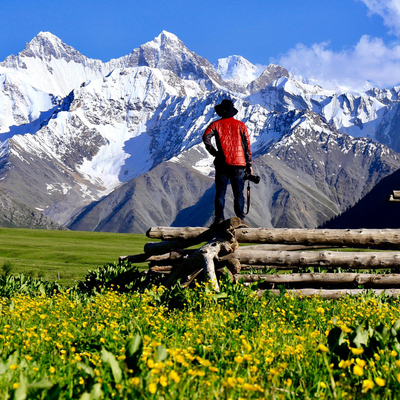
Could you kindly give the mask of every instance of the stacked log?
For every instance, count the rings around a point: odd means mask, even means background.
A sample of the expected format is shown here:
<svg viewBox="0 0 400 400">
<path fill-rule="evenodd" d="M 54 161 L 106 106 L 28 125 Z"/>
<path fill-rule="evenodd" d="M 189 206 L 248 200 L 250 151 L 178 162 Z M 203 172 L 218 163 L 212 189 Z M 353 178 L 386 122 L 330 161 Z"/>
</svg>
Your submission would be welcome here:
<svg viewBox="0 0 400 400">
<path fill-rule="evenodd" d="M 386 200 L 389 202 L 400 202 L 400 191 L 394 190 L 393 190 L 391 195 L 388 196 L 390 197 Z"/>
<path fill-rule="evenodd" d="M 283 287 L 298 295 L 309 293 L 335 298 L 337 293 L 356 294 L 360 286 L 397 295 L 396 290 L 400 290 L 400 252 L 400 229 L 360 229 L 356 230 L 338 229 L 282 229 L 254 228 L 242 227 L 240 219 L 235 217 L 225 221 L 214 229 L 195 227 L 160 227 L 150 228 L 146 234 L 150 239 L 161 239 L 161 241 L 147 243 L 144 248 L 144 254 L 120 257 L 120 261 L 128 261 L 133 263 L 148 262 L 150 273 L 161 273 L 165 275 L 165 286 L 169 287 L 179 280 L 182 286 L 189 286 L 194 279 L 205 278 L 210 281 L 215 291 L 219 292 L 218 273 L 228 274 L 232 282 L 241 282 L 245 284 L 257 284 L 259 288 L 274 291 Z M 368 248 L 374 251 L 362 252 L 358 251 L 346 252 L 338 251 L 342 247 L 361 249 Z M 359 271 L 380 269 L 391 274 L 363 273 Z M 239 247 L 239 243 L 257 243 L 257 245 Z M 318 273 L 318 269 L 325 269 L 325 273 Z M 292 273 L 283 273 L 279 270 L 288 270 Z M 198 249 L 187 249 L 199 245 Z M 389 249 L 395 251 L 380 251 Z"/>
</svg>

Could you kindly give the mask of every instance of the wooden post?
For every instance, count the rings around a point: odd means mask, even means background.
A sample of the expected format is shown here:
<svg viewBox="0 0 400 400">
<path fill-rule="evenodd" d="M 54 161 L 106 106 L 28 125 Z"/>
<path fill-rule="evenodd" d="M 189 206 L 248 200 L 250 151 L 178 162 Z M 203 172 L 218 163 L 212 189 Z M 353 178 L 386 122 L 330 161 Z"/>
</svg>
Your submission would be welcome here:
<svg viewBox="0 0 400 400">
<path fill-rule="evenodd" d="M 145 244 L 144 249 L 145 253 L 151 255 L 158 255 L 167 253 L 173 250 L 183 249 L 199 244 L 203 242 L 208 242 L 218 235 L 221 232 L 239 227 L 241 223 L 241 221 L 238 217 L 234 217 L 226 220 L 213 229 L 198 228 L 196 235 L 181 239 L 164 241 L 160 242 L 150 242 Z"/>
<path fill-rule="evenodd" d="M 249 264 L 275 266 L 283 266 L 295 268 L 307 266 L 313 267 L 318 266 L 330 268 L 370 269 L 381 268 L 400 268 L 400 252 L 336 252 L 332 251 L 312 252 L 267 251 L 247 251 L 245 250 L 219 258 L 220 262 L 232 257 L 238 258 L 241 263 Z"/>
<path fill-rule="evenodd" d="M 341 229 L 295 229 L 277 228 L 273 229 L 261 228 L 240 228 L 235 231 L 236 238 L 239 243 L 267 243 L 284 244 L 323 245 L 327 246 L 331 245 L 349 247 L 367 247 L 376 248 L 385 247 L 400 248 L 400 229 L 361 229 L 357 230 Z"/>
<path fill-rule="evenodd" d="M 341 273 L 295 273 L 291 274 L 279 274 L 271 275 L 255 274 L 251 275 L 247 274 L 237 274 L 233 276 L 236 281 L 242 281 L 247 283 L 251 283 L 263 281 L 263 283 L 275 285 L 288 285 L 299 284 L 317 287 L 318 288 L 329 285 L 362 285 L 370 287 L 387 288 L 400 287 L 400 274 L 387 274 Z"/>
<path fill-rule="evenodd" d="M 361 289 L 335 289 L 331 290 L 325 289 L 326 290 L 318 289 L 291 289 L 284 292 L 289 296 L 302 297 L 317 296 L 326 299 L 338 299 L 347 296 L 355 296 L 365 294 L 371 290 L 375 295 L 380 295 L 384 294 L 390 297 L 400 297 L 400 289 L 367 289 L 369 290 Z M 269 290 L 261 290 L 257 292 L 259 297 L 263 296 L 267 292 L 274 295 L 280 295 L 282 292 L 278 289 L 273 289 Z"/>
<path fill-rule="evenodd" d="M 236 238 L 239 243 L 258 243 L 282 245 L 322 245 L 326 247 L 333 246 L 353 247 L 390 248 L 400 248 L 400 229 L 303 229 L 281 228 L 237 228 L 235 231 Z M 187 241 L 207 231 L 207 228 L 179 228 L 159 227 L 157 228 L 151 228 L 147 233 L 148 237 L 166 240 L 170 240 L 182 237 Z"/>
<path fill-rule="evenodd" d="M 215 291 L 219 291 L 219 285 L 216 277 L 214 259 L 218 258 L 219 253 L 229 253 L 233 252 L 237 249 L 238 245 L 232 232 L 234 228 L 231 223 L 229 230 L 220 231 L 216 237 L 197 250 L 173 270 L 165 284 L 166 287 L 170 287 L 176 280 L 184 278 L 183 286 L 187 286 L 198 274 L 199 270 L 203 270 L 206 276 L 210 280 Z"/>
</svg>

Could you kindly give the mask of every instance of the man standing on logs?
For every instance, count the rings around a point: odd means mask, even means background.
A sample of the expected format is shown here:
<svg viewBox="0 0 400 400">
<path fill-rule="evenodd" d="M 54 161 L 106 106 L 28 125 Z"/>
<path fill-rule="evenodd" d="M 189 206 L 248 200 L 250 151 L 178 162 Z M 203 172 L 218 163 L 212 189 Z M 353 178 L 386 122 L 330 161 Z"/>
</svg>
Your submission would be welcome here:
<svg viewBox="0 0 400 400">
<path fill-rule="evenodd" d="M 233 118 L 239 111 L 234 107 L 232 101 L 228 99 L 224 99 L 220 104 L 215 106 L 215 112 L 222 118 L 211 123 L 207 128 L 203 136 L 203 141 L 208 152 L 215 157 L 214 163 L 215 167 L 215 185 L 216 189 L 215 202 L 215 219 L 210 228 L 214 228 L 224 220 L 224 215 L 225 197 L 228 183 L 231 182 L 232 189 L 234 197 L 234 209 L 236 216 L 240 218 L 243 226 L 250 227 L 244 220 L 245 216 L 244 211 L 244 194 L 243 196 L 244 183 L 243 179 L 245 172 L 252 174 L 252 156 L 250 146 L 250 141 L 247 129 L 244 123 Z M 212 145 L 211 141 L 214 136 L 217 149 Z"/>
</svg>

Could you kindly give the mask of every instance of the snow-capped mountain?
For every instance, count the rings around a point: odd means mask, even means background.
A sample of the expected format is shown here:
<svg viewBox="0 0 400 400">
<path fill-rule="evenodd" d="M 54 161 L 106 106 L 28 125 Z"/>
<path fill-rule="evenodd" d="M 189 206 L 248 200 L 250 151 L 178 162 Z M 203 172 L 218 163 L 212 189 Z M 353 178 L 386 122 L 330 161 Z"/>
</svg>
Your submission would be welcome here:
<svg viewBox="0 0 400 400">
<path fill-rule="evenodd" d="M 48 32 L 40 32 L 31 42 L 27 43 L 25 49 L 16 56 L 12 55 L 6 58 L 0 65 L 0 74 L 5 75 L 12 75 L 17 77 L 37 90 L 59 96 L 67 96 L 71 90 L 78 87 L 83 83 L 96 78 L 101 78 L 110 72 L 111 65 L 105 64 L 100 60 L 95 60 L 87 58 L 76 50 L 62 42 L 59 38 Z"/>
<path fill-rule="evenodd" d="M 284 112 L 291 110 L 309 110 L 321 116 L 341 132 L 357 137 L 368 137 L 388 145 L 396 151 L 400 151 L 400 146 L 395 145 L 397 133 L 395 129 L 385 129 L 385 139 L 377 133 L 384 129 L 381 125 L 387 126 L 393 118 L 393 108 L 397 105 L 400 88 L 393 88 L 392 90 L 376 91 L 371 90 L 365 93 L 342 93 L 303 83 L 289 77 L 281 77 L 258 92 L 245 98 L 254 104 L 259 104 L 271 111 Z"/>
<path fill-rule="evenodd" d="M 259 77 L 263 70 L 260 71 L 260 68 L 251 63 L 247 60 L 240 56 L 234 55 L 226 58 L 222 58 L 218 60 L 213 65 L 215 69 L 221 76 L 225 81 L 232 81 L 242 86 L 246 86 L 253 81 Z"/>
<path fill-rule="evenodd" d="M 400 155 L 369 139 L 357 139 L 340 133 L 315 114 L 308 111 L 291 111 L 280 117 L 275 114 L 265 125 L 263 136 L 272 139 L 268 151 L 264 153 L 262 145 L 253 147 L 258 155 L 254 166 L 256 174 L 261 175 L 261 183 L 251 189 L 251 209 L 247 219 L 253 226 L 274 227 L 300 226 L 311 228 L 328 219 L 355 202 L 364 195 L 384 176 L 400 167 Z M 119 187 L 100 201 L 90 205 L 68 226 L 72 229 L 129 232 L 143 232 L 150 226 L 203 226 L 210 222 L 214 207 L 214 194 L 213 179 L 200 171 L 212 170 L 211 162 L 205 163 L 204 146 L 197 144 L 175 157 Z M 227 201 L 227 212 L 233 215 L 232 198 Z M 201 169 L 195 161 L 200 159 Z"/>
<path fill-rule="evenodd" d="M 249 217 L 256 226 L 316 226 L 355 202 L 383 177 L 400 167 L 399 157 L 396 152 L 371 140 L 380 141 L 398 152 L 398 88 L 387 90 L 372 89 L 360 94 L 338 93 L 296 81 L 284 68 L 271 64 L 262 71 L 242 57 L 234 56 L 219 60 L 214 66 L 190 50 L 173 34 L 163 31 L 158 37 L 134 50 L 129 55 L 106 62 L 87 58 L 50 33 L 39 33 L 18 56 L 9 56 L 0 66 L 0 187 L 15 199 L 40 211 L 60 223 L 81 229 L 101 229 L 123 231 L 138 231 L 155 223 L 177 224 L 191 219 L 193 223 L 205 223 L 211 218 L 213 201 L 208 202 L 212 188 L 213 160 L 203 147 L 201 136 L 208 124 L 216 117 L 213 107 L 225 98 L 232 98 L 239 112 L 237 117 L 245 122 L 250 134 L 256 170 L 263 178 Z M 115 218 L 130 214 L 131 225 L 126 229 Z M 122 202 L 136 209 L 124 213 Z M 173 172 L 181 177 L 171 186 Z M 149 211 L 159 208 L 159 216 Z M 179 200 L 178 192 L 187 199 Z M 177 167 L 185 169 L 179 175 Z M 197 182 L 197 190 L 190 182 Z M 138 196 L 138 188 L 145 192 Z"/>
</svg>

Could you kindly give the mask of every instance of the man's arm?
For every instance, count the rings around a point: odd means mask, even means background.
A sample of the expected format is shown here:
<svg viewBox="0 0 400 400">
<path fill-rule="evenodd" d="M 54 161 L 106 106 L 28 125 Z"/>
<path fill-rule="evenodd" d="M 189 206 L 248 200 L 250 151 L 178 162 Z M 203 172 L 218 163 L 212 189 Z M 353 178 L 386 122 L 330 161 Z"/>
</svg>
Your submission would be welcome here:
<svg viewBox="0 0 400 400">
<path fill-rule="evenodd" d="M 206 130 L 202 138 L 205 145 L 206 149 L 212 156 L 216 157 L 218 153 L 217 149 L 212 145 L 212 139 L 216 134 L 217 133 L 215 128 L 214 128 L 210 125 Z"/>
<path fill-rule="evenodd" d="M 243 130 L 241 131 L 242 145 L 244 153 L 246 164 L 246 170 L 248 170 L 248 172 L 253 173 L 252 166 L 252 155 L 250 145 L 250 141 L 247 129 L 245 125 L 243 123 Z"/>
</svg>

